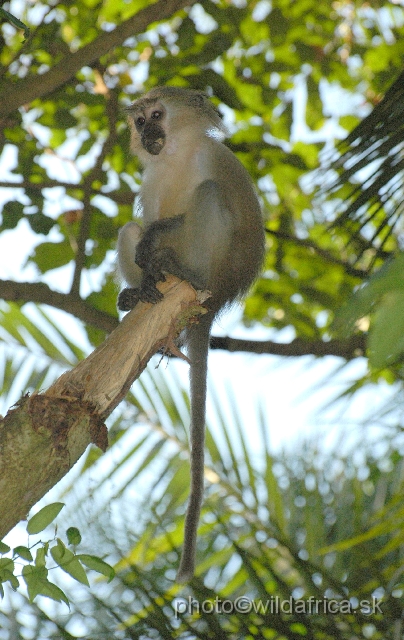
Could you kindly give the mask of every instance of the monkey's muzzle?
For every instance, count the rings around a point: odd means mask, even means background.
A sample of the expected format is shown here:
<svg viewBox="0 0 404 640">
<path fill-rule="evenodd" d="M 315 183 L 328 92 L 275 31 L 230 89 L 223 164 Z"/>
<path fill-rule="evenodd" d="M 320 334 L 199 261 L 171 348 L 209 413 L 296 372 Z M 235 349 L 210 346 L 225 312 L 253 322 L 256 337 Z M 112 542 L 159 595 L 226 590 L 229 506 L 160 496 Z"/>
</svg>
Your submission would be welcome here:
<svg viewBox="0 0 404 640">
<path fill-rule="evenodd" d="M 141 140 L 142 144 L 146 151 L 153 155 L 158 155 L 164 147 L 165 143 L 166 136 L 164 130 L 158 125 L 154 123 L 148 123 L 145 127 L 142 133 Z"/>
</svg>

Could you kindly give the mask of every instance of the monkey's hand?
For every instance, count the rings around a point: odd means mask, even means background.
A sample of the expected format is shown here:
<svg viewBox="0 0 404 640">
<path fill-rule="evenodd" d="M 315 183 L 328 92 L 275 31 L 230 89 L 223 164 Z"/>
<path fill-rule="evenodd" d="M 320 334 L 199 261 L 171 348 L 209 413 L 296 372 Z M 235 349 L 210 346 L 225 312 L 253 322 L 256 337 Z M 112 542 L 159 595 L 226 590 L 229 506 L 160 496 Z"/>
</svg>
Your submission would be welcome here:
<svg viewBox="0 0 404 640">
<path fill-rule="evenodd" d="M 155 304 L 159 302 L 164 296 L 156 287 L 157 282 L 164 282 L 166 279 L 163 269 L 167 272 L 171 272 L 170 265 L 174 264 L 168 258 L 169 250 L 162 249 L 156 250 L 150 255 L 145 268 L 143 269 L 140 287 L 136 288 L 126 288 L 121 291 L 118 297 L 117 305 L 119 310 L 124 311 L 128 311 L 134 308 L 139 301 Z"/>
<path fill-rule="evenodd" d="M 117 306 L 120 311 L 129 311 L 135 307 L 140 300 L 140 289 L 136 288 L 124 288 L 120 293 L 118 297 Z"/>
<path fill-rule="evenodd" d="M 147 262 L 143 270 L 142 280 L 139 295 L 140 301 L 147 302 L 156 303 L 161 300 L 163 296 L 156 286 L 157 282 L 164 282 L 166 279 L 165 273 L 169 273 L 181 277 L 176 259 L 173 251 L 167 247 L 160 249 L 156 249 L 149 254 Z"/>
<path fill-rule="evenodd" d="M 141 288 L 126 288 L 121 291 L 118 297 L 117 306 L 120 311 L 130 311 L 136 306 L 138 302 L 147 302 L 155 304 L 163 298 L 163 294 L 157 289 L 155 280 L 151 277 L 144 276 L 142 282 Z"/>
<path fill-rule="evenodd" d="M 142 302 L 148 302 L 154 304 L 158 302 L 163 299 L 163 294 L 157 289 L 156 285 L 157 281 L 165 281 L 166 279 L 164 275 L 160 273 L 160 277 L 157 280 L 153 273 L 144 272 L 143 276 L 141 286 L 139 290 L 139 297 Z"/>
</svg>

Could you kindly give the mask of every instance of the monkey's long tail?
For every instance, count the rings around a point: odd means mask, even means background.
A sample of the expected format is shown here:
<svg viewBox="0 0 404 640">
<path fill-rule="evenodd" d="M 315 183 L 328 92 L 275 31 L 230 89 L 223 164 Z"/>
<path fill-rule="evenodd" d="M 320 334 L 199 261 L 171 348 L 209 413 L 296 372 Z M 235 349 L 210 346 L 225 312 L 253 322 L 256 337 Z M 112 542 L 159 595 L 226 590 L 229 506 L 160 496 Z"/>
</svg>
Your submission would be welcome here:
<svg viewBox="0 0 404 640">
<path fill-rule="evenodd" d="M 191 465 L 191 487 L 185 522 L 183 549 L 179 569 L 176 578 L 177 582 L 186 582 L 193 577 L 195 566 L 197 532 L 204 490 L 204 455 L 207 366 L 211 320 L 208 316 L 204 316 L 199 323 L 189 330 L 188 339 L 188 355 L 191 362 L 190 375 L 191 409 L 191 422 L 190 433 L 191 451 L 190 455 Z"/>
</svg>

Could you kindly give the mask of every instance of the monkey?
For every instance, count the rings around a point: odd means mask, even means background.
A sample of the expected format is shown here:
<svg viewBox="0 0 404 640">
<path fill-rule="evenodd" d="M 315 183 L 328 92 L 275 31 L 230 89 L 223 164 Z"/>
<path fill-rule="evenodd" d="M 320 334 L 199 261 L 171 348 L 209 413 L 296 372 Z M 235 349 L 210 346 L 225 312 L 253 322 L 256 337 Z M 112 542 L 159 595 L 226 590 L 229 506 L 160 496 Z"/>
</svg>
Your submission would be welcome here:
<svg viewBox="0 0 404 640">
<path fill-rule="evenodd" d="M 199 322 L 186 329 L 185 339 L 190 365 L 191 422 L 190 437 L 191 486 L 185 521 L 183 550 L 177 576 L 177 582 L 187 582 L 193 577 L 195 568 L 197 532 L 204 492 L 204 451 L 207 365 L 211 326 L 218 313 L 243 296 L 259 274 L 264 256 L 264 231 L 260 204 L 248 172 L 223 141 L 227 133 L 219 112 L 205 93 L 192 89 L 168 86 L 154 88 L 127 108 L 131 137 L 131 149 L 143 166 L 142 184 L 139 192 L 143 228 L 133 221 L 126 224 L 119 232 L 117 247 L 119 271 L 128 286 L 118 296 L 118 309 L 128 311 L 140 301 L 156 304 L 163 297 L 155 285 L 169 273 L 189 282 L 196 290 L 208 290 L 212 296 L 206 303 L 208 311 Z"/>
</svg>

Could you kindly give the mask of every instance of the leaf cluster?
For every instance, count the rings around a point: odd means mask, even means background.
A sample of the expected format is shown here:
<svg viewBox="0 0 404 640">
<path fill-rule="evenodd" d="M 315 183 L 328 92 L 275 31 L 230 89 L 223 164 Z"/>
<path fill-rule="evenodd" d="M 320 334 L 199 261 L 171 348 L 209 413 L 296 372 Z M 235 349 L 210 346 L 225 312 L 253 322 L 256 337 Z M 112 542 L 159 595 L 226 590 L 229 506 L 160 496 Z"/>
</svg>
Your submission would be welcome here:
<svg viewBox="0 0 404 640">
<path fill-rule="evenodd" d="M 84 567 L 95 571 L 107 577 L 110 582 L 115 574 L 112 567 L 96 556 L 85 554 L 77 554 L 68 549 L 60 538 L 55 537 L 53 540 L 41 541 L 29 546 L 20 545 L 11 550 L 7 544 L 0 542 L 0 596 L 4 597 L 3 583 L 9 582 L 13 590 L 19 589 L 20 583 L 19 578 L 21 577 L 26 586 L 30 602 L 40 595 L 69 605 L 69 601 L 65 593 L 55 584 L 48 579 L 50 569 L 46 566 L 50 556 L 59 568 L 79 583 L 89 586 L 89 582 Z M 56 502 L 44 507 L 29 519 L 26 528 L 27 534 L 32 536 L 43 532 L 56 518 L 63 507 L 64 503 Z M 81 543 L 81 536 L 79 530 L 74 527 L 69 527 L 66 532 L 68 544 L 76 546 Z M 15 572 L 21 570 L 20 576 Z M 11 553 L 11 557 L 6 556 Z M 22 564 L 22 569 L 18 566 Z"/>
</svg>

